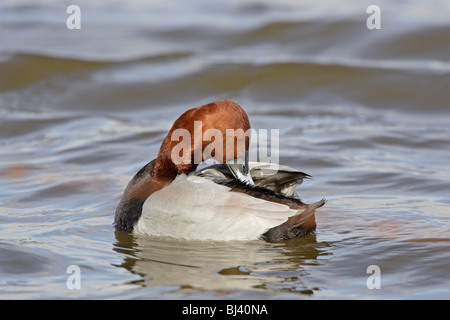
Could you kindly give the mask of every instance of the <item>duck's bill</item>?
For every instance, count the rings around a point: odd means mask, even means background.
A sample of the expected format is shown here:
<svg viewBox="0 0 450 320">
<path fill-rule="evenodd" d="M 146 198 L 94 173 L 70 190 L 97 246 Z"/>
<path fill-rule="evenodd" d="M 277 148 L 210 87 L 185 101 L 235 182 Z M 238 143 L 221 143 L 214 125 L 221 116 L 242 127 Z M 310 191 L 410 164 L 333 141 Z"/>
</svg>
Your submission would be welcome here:
<svg viewBox="0 0 450 320">
<path fill-rule="evenodd" d="M 227 166 L 235 178 L 243 182 L 253 186 L 254 184 L 253 180 L 250 174 L 250 171 L 248 161 L 248 151 L 244 152 L 243 152 L 241 157 L 237 159 L 226 161 L 225 165 Z"/>
</svg>

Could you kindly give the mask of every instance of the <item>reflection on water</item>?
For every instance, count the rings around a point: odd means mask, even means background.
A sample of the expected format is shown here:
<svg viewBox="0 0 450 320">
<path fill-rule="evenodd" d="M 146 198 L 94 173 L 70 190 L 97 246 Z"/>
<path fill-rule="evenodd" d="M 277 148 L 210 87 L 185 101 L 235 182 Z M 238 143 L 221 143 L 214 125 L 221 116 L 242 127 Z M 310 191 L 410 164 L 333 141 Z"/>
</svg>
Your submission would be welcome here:
<svg viewBox="0 0 450 320">
<path fill-rule="evenodd" d="M 377 1 L 381 11 L 381 30 L 367 30 L 367 2 L 345 0 L 345 4 L 324 0 L 313 3 L 302 1 L 173 1 L 81 2 L 81 30 L 66 29 L 66 4 L 56 0 L 1 1 L 0 7 L 0 298 L 216 298 L 292 299 L 317 298 L 405 298 L 448 299 L 450 233 L 449 166 L 450 36 L 448 0 Z M 317 235 L 273 245 L 262 241 L 240 242 L 188 242 L 115 233 L 112 227 L 114 210 L 129 179 L 158 152 L 162 140 L 176 117 L 188 108 L 221 99 L 234 99 L 247 110 L 253 129 L 280 129 L 280 164 L 292 166 L 314 176 L 297 190 L 306 203 L 323 196 L 329 201 L 317 215 Z M 79 265 L 81 272 L 81 290 L 70 290 L 66 285 L 68 265 Z M 369 265 L 379 265 L 381 272 L 381 290 L 369 290 L 366 285 Z"/>
<path fill-rule="evenodd" d="M 146 286 L 171 286 L 188 289 L 222 291 L 224 294 L 229 290 L 237 288 L 248 290 L 276 289 L 312 293 L 312 288 L 306 288 L 301 279 L 306 267 L 320 264 L 319 255 L 327 255 L 322 248 L 327 247 L 327 243 L 317 243 L 314 236 L 309 236 L 303 239 L 277 244 L 270 244 L 260 241 L 207 242 L 199 241 L 188 241 L 134 236 L 120 232 L 116 232 L 116 251 L 128 254 L 120 266 L 143 277 L 139 284 Z"/>
</svg>

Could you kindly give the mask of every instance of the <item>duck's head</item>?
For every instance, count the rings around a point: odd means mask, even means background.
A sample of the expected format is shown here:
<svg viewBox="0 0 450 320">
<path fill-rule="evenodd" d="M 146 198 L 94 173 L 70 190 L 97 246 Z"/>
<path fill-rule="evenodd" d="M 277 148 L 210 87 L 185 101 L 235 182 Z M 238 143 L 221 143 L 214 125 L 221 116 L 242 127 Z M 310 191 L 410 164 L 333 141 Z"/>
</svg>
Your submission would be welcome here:
<svg viewBox="0 0 450 320">
<path fill-rule="evenodd" d="M 162 144 L 154 167 L 153 178 L 157 180 L 173 180 L 177 174 L 193 172 L 201 162 L 213 158 L 218 162 L 227 165 L 236 178 L 247 183 L 253 184 L 248 167 L 248 153 L 250 141 L 251 127 L 247 114 L 238 103 L 227 100 L 214 102 L 188 110 L 176 120 Z"/>
</svg>

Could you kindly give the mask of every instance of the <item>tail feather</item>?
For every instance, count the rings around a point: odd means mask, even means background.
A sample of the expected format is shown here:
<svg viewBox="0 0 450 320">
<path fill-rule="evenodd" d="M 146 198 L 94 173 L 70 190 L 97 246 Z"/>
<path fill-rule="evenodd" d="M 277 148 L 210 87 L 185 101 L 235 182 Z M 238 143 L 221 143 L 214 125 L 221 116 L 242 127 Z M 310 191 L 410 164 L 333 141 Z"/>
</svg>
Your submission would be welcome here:
<svg viewBox="0 0 450 320">
<path fill-rule="evenodd" d="M 319 201 L 312 204 L 308 205 L 304 211 L 298 214 L 291 217 L 285 222 L 278 226 L 271 228 L 267 231 L 261 236 L 262 239 L 270 242 L 274 242 L 296 238 L 301 237 L 314 232 L 316 228 L 315 215 L 316 209 L 322 207 L 326 202 L 325 198 Z"/>
</svg>

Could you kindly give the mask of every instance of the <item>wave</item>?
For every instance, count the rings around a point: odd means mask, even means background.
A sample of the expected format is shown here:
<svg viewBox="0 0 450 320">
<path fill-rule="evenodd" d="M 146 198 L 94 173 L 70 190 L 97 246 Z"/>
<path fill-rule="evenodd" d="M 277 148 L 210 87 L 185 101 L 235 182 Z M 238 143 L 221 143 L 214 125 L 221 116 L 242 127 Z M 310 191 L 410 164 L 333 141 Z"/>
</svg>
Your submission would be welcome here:
<svg viewBox="0 0 450 320">
<path fill-rule="evenodd" d="M 63 98 L 65 107 L 92 108 L 120 110 L 126 106 L 140 108 L 151 103 L 165 105 L 179 102 L 182 95 L 188 100 L 197 100 L 208 95 L 211 99 L 241 97 L 267 103 L 295 103 L 299 101 L 316 104 L 348 103 L 383 109 L 405 109 L 419 111 L 442 110 L 448 111 L 450 79 L 450 63 L 436 60 L 386 60 L 318 56 L 285 55 L 256 57 L 245 54 L 226 55 L 215 52 L 199 54 L 184 52 L 173 52 L 162 54 L 137 57 L 126 60 L 93 61 L 81 59 L 38 54 L 20 53 L 4 55 L 0 61 L 0 91 L 20 91 L 41 82 L 37 95 L 46 94 Z M 77 101 L 65 101 L 66 94 L 70 100 L 77 97 Z"/>
<path fill-rule="evenodd" d="M 0 90 L 9 90 L 19 88 L 34 83 L 43 79 L 47 79 L 58 75 L 69 76 L 73 74 L 87 73 L 106 68 L 132 63 L 154 63 L 170 61 L 179 59 L 189 55 L 188 53 L 173 53 L 133 58 L 128 60 L 124 59 L 108 59 L 102 60 L 61 56 L 50 54 L 26 53 L 18 52 L 16 53 L 4 53 L 0 55 Z"/>
</svg>

